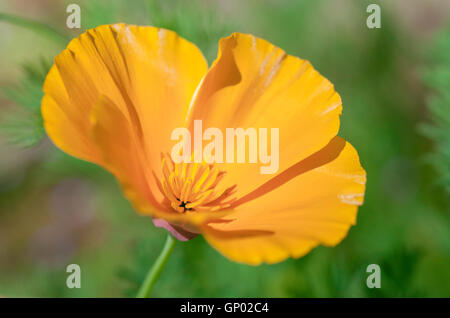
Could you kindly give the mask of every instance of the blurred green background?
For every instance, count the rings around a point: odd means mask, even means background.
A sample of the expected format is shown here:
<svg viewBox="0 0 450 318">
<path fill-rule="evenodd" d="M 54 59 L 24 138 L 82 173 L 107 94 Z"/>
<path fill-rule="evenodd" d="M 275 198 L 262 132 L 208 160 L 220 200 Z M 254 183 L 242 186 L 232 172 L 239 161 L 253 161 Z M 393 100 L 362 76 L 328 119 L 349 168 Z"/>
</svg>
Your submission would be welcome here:
<svg viewBox="0 0 450 318">
<path fill-rule="evenodd" d="M 0 13 L 0 297 L 123 297 L 134 296 L 141 281 L 162 247 L 167 232 L 153 226 L 151 220 L 137 215 L 122 195 L 114 178 L 99 167 L 69 157 L 54 147 L 45 135 L 39 111 L 43 79 L 53 59 L 69 41 L 84 29 L 107 23 L 124 22 L 170 28 L 198 45 L 211 63 L 215 58 L 219 38 L 235 31 L 251 33 L 264 38 L 292 54 L 309 60 L 320 72 L 334 83 L 343 100 L 344 109 L 340 134 L 355 146 L 368 176 L 365 204 L 359 210 L 357 225 L 351 229 L 347 238 L 335 248 L 319 247 L 301 259 L 290 259 L 277 265 L 253 267 L 230 262 L 214 250 L 200 237 L 186 243 L 179 243 L 151 295 L 159 297 L 450 297 L 450 46 L 449 1 L 398 0 L 394 1 L 333 0 L 251 1 L 228 0 L 200 1 L 117 1 L 0 0 Z M 72 263 L 80 264 L 82 272 L 82 289 L 66 288 L 66 266 Z M 66 28 L 66 7 L 71 2 L 81 6 L 82 30 Z M 366 8 L 370 2 L 381 5 L 382 29 L 368 29 Z M 382 275 L 380 290 L 366 287 L 366 266 L 379 263 Z"/>
</svg>

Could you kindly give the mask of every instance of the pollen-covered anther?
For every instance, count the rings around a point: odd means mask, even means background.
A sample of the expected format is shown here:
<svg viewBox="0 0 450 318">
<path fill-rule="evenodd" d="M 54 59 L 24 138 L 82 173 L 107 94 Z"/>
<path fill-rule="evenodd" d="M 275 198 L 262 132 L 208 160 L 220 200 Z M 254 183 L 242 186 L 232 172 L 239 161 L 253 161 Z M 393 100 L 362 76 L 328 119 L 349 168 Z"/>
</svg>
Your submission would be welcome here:
<svg viewBox="0 0 450 318">
<path fill-rule="evenodd" d="M 161 190 L 168 200 L 171 207 L 176 211 L 180 213 L 198 211 L 216 211 L 228 208 L 235 199 L 230 197 L 234 194 L 235 186 L 229 187 L 221 191 L 217 186 L 223 178 L 225 173 L 212 165 L 204 162 L 200 163 L 193 162 L 189 163 L 174 163 L 172 159 L 167 155 L 162 154 L 162 178 L 160 182 Z"/>
</svg>

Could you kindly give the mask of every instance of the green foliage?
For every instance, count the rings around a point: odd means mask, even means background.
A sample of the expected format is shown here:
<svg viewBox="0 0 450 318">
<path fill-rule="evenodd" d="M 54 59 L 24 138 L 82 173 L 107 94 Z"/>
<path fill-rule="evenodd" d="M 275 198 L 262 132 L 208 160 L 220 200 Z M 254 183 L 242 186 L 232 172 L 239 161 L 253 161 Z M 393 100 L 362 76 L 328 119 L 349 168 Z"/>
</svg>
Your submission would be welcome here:
<svg viewBox="0 0 450 318">
<path fill-rule="evenodd" d="M 124 1 L 112 1 L 96 0 L 92 0 L 81 4 L 81 9 L 83 13 L 81 21 L 84 30 L 94 28 L 101 25 L 122 22 L 123 14 L 120 18 L 120 13 L 129 10 L 124 10 Z"/>
<path fill-rule="evenodd" d="M 236 23 L 229 21 L 225 22 L 223 17 L 218 14 L 216 6 L 214 2 L 201 1 L 197 0 L 187 2 L 178 0 L 172 1 L 150 0 L 148 11 L 149 21 L 151 25 L 172 30 L 199 46 L 206 58 L 211 62 L 217 54 L 218 42 L 220 38 L 229 35 L 231 32 L 236 30 Z"/>
<path fill-rule="evenodd" d="M 63 44 L 67 42 L 68 38 L 66 34 L 61 32 L 54 28 L 44 23 L 23 17 L 13 15 L 1 12 L 0 13 L 0 22 L 3 21 L 29 30 Z"/>
<path fill-rule="evenodd" d="M 423 80 L 431 90 L 427 103 L 430 118 L 429 122 L 420 126 L 422 133 L 433 141 L 434 147 L 434 152 L 428 156 L 429 161 L 433 164 L 438 174 L 439 182 L 446 190 L 450 195 L 450 25 L 446 30 L 437 36 L 435 45 L 428 53 L 431 64 L 423 73 Z"/>
<path fill-rule="evenodd" d="M 43 125 L 43 121 L 40 110 L 41 100 L 43 96 L 42 88 L 45 77 L 49 70 L 51 65 L 48 57 L 41 57 L 40 61 L 24 63 L 22 69 L 23 76 L 19 84 L 15 85 L 9 85 L 0 89 L 0 95 L 15 104 L 16 108 L 10 112 L 4 113 L 0 119 L 0 134 L 5 135 L 9 143 L 20 148 L 30 147 L 35 145 L 42 139 L 45 134 Z M 31 31 L 37 34 L 48 38 L 60 44 L 64 44 L 68 42 L 69 36 L 47 24 L 31 19 L 0 12 L 0 22 L 2 21 Z"/>
<path fill-rule="evenodd" d="M 43 96 L 42 87 L 45 77 L 50 67 L 45 59 L 41 59 L 40 63 L 27 63 L 22 66 L 23 77 L 19 84 L 15 85 L 10 85 L 3 88 L 1 93 L 5 98 L 14 103 L 18 107 L 3 115 L 1 119 L 0 133 L 5 134 L 11 144 L 21 147 L 29 147 L 34 145 L 42 139 L 45 133 L 43 126 L 43 122 L 40 109 L 41 101 Z"/>
</svg>

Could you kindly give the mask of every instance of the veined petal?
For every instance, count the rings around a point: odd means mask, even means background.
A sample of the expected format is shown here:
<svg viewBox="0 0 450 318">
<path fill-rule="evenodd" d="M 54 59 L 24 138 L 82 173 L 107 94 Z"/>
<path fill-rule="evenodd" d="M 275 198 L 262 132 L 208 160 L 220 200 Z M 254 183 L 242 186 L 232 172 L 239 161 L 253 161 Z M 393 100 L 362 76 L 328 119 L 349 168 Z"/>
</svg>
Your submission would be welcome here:
<svg viewBox="0 0 450 318">
<path fill-rule="evenodd" d="M 200 50 L 193 44 L 177 36 L 174 32 L 153 27 L 144 27 L 121 24 L 101 26 L 86 32 L 70 42 L 67 48 L 57 56 L 44 84 L 44 97 L 42 101 L 42 112 L 47 133 L 56 145 L 66 152 L 76 157 L 102 165 L 111 171 L 131 188 L 139 184 L 139 189 L 143 189 L 146 183 L 147 199 L 151 194 L 159 203 L 163 198 L 153 178 L 153 173 L 160 174 L 160 153 L 169 151 L 172 144 L 170 136 L 173 129 L 184 125 L 191 98 L 207 69 L 207 64 Z M 90 115 L 100 99 L 100 105 L 94 116 L 102 131 L 101 136 L 91 133 Z M 136 171 L 130 172 L 125 163 L 134 162 L 139 159 L 145 171 L 141 171 L 144 179 L 139 179 Z M 131 139 L 127 140 L 120 134 L 123 128 Z M 101 111 L 102 107 L 107 107 L 112 114 Z M 118 158 L 106 161 L 114 156 Z"/>
<path fill-rule="evenodd" d="M 164 210 L 164 206 L 159 203 L 151 191 L 148 183 L 149 177 L 146 167 L 146 159 L 140 147 L 140 141 L 134 133 L 131 125 L 117 106 L 107 96 L 101 96 L 98 101 L 91 110 L 90 120 L 90 139 L 96 146 L 102 166 L 112 173 L 118 180 L 126 197 L 132 202 L 137 211 L 146 214 L 152 214 L 155 208 Z"/>
<path fill-rule="evenodd" d="M 339 127 L 339 117 L 342 108 L 341 101 L 332 84 L 315 70 L 309 62 L 287 54 L 281 49 L 262 39 L 246 34 L 235 33 L 220 41 L 218 57 L 204 78 L 192 102 L 189 115 L 189 124 L 192 130 L 194 120 L 202 120 L 204 129 L 211 127 L 218 127 L 224 132 L 226 128 L 269 128 L 279 128 L 279 168 L 280 172 L 321 149 L 337 134 Z M 218 165 L 219 169 L 227 171 L 223 184 L 236 183 L 238 197 L 246 194 L 273 176 L 269 174 L 260 174 L 260 164 L 233 164 L 226 163 Z M 248 154 L 249 143 L 245 145 Z"/>
<path fill-rule="evenodd" d="M 335 137 L 325 148 L 287 171 L 265 189 L 259 189 L 257 196 L 236 207 L 234 211 L 217 222 L 206 225 L 201 229 L 208 242 L 224 255 L 234 261 L 256 265 L 262 262 L 275 263 L 290 257 L 299 257 L 307 253 L 314 247 L 320 244 L 331 246 L 338 244 L 346 235 L 351 225 L 355 225 L 358 206 L 362 204 L 365 190 L 366 174 L 360 164 L 356 150 L 349 144 L 339 137 Z"/>
</svg>

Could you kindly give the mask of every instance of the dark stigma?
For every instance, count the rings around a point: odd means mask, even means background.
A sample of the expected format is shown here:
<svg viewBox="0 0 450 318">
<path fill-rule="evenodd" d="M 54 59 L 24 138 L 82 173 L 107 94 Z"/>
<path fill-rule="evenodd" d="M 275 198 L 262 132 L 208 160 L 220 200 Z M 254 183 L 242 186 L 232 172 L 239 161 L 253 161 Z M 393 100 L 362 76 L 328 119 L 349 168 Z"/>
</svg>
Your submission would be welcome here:
<svg viewBox="0 0 450 318">
<path fill-rule="evenodd" d="M 193 208 L 186 208 L 186 204 L 191 203 L 190 201 L 185 201 L 187 202 L 182 201 L 181 200 L 181 204 L 178 206 L 181 207 L 185 210 L 182 212 L 191 211 L 193 210 Z M 178 198 L 176 199 L 179 201 L 180 201 Z"/>
</svg>

